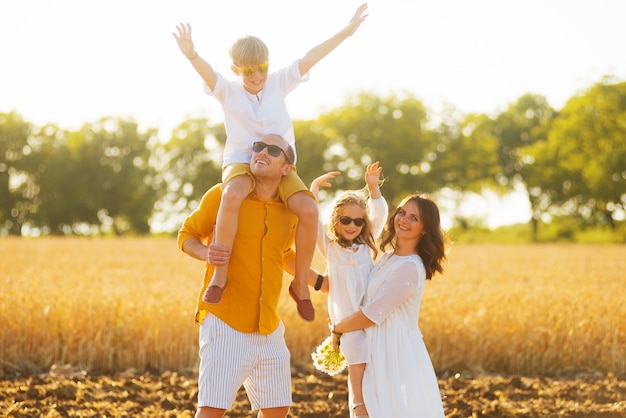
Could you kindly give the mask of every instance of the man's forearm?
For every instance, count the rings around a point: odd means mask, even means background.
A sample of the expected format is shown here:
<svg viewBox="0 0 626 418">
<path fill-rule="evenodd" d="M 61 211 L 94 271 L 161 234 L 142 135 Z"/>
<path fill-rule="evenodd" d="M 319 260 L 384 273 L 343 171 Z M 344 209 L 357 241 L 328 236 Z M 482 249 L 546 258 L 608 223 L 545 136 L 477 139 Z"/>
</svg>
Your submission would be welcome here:
<svg viewBox="0 0 626 418">
<path fill-rule="evenodd" d="M 196 259 L 203 261 L 208 262 L 208 255 L 207 246 L 202 243 L 200 239 L 196 238 L 189 238 L 183 243 L 182 248 L 183 252 Z"/>
</svg>

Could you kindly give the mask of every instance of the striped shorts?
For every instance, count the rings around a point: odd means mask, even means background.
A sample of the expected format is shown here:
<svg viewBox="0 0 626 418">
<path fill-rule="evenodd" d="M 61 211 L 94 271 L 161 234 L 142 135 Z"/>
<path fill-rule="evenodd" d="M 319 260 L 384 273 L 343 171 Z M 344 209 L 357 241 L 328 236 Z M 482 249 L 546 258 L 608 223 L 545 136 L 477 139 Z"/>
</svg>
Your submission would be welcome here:
<svg viewBox="0 0 626 418">
<path fill-rule="evenodd" d="M 199 340 L 200 361 L 198 383 L 198 407 L 209 407 L 227 409 L 231 407 L 242 384 L 246 391 L 252 410 L 291 406 L 291 387 L 290 354 L 284 340 L 284 326 L 282 322 L 274 332 L 268 335 L 262 335 L 258 333 L 243 333 L 233 329 L 217 317 L 209 313 L 204 319 L 200 327 Z"/>
</svg>

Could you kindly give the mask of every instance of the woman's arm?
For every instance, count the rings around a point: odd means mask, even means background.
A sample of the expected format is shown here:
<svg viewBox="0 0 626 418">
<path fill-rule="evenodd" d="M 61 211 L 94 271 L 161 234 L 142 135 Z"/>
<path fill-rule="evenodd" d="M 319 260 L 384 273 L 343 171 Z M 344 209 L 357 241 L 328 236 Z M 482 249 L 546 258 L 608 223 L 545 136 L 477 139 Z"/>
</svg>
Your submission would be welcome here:
<svg viewBox="0 0 626 418">
<path fill-rule="evenodd" d="M 348 317 L 340 320 L 332 324 L 334 326 L 333 330 L 335 333 L 342 334 L 344 333 L 367 328 L 376 324 L 364 314 L 362 310 L 360 310 Z"/>
<path fill-rule="evenodd" d="M 377 325 L 365 315 L 361 309 L 351 316 L 335 322 L 330 325 L 331 334 L 333 346 L 335 350 L 338 350 L 340 345 L 340 338 L 343 333 L 364 329 L 372 326 Z"/>
<path fill-rule="evenodd" d="M 331 324 L 331 330 L 334 342 L 340 335 L 344 333 L 367 328 L 371 326 L 380 324 L 399 306 L 415 292 L 420 284 L 425 282 L 425 272 L 422 265 L 421 270 L 415 261 L 411 260 L 401 264 L 395 268 L 385 283 L 371 300 L 370 300 L 358 311 L 354 314 L 348 317 Z"/>
</svg>

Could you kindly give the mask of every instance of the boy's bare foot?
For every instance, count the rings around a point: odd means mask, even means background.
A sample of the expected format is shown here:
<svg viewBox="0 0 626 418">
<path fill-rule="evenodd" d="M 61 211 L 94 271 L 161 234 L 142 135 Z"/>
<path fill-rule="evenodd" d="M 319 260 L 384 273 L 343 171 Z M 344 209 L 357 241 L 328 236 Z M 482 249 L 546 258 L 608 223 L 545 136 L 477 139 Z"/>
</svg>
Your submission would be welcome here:
<svg viewBox="0 0 626 418">
<path fill-rule="evenodd" d="M 293 282 L 290 283 L 289 289 L 289 293 L 292 298 L 296 302 L 297 306 L 297 310 L 300 317 L 306 321 L 313 321 L 315 318 L 315 312 L 314 308 L 310 299 L 300 299 L 295 292 L 293 288 Z"/>
</svg>

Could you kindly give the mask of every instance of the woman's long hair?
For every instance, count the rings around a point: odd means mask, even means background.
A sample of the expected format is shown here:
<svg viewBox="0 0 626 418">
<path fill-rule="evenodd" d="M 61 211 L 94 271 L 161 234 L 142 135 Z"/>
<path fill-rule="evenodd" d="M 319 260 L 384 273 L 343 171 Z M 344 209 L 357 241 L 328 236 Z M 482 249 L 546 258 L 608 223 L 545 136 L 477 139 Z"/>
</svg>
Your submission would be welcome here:
<svg viewBox="0 0 626 418">
<path fill-rule="evenodd" d="M 415 203 L 419 209 L 421 221 L 424 226 L 424 236 L 420 239 L 418 244 L 415 249 L 416 253 L 420 256 L 424 264 L 426 272 L 426 278 L 430 280 L 436 272 L 443 273 L 443 268 L 442 263 L 446 261 L 445 236 L 440 224 L 440 217 L 439 210 L 436 204 L 428 195 L 418 194 L 414 194 L 404 199 L 398 206 L 393 214 L 389 219 L 381 238 L 380 250 L 384 251 L 388 248 L 395 248 L 396 244 L 396 233 L 394 224 L 394 220 L 400 209 L 406 204 L 411 201 Z"/>
</svg>

